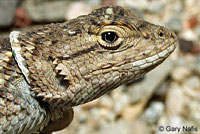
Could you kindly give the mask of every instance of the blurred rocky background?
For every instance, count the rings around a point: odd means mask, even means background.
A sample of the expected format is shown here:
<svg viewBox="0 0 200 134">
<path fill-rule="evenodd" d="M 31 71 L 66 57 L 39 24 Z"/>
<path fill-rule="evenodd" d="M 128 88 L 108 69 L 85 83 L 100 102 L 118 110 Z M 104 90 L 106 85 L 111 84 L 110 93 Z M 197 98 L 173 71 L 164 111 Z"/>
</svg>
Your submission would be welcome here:
<svg viewBox="0 0 200 134">
<path fill-rule="evenodd" d="M 97 100 L 84 105 L 75 107 L 75 116 L 71 125 L 67 128 L 59 132 L 55 132 L 54 134 L 170 134 L 200 134 L 200 0 L 76 0 L 0 0 L 0 38 L 8 35 L 10 31 L 15 30 L 27 31 L 36 26 L 54 22 L 62 22 L 80 15 L 87 14 L 92 10 L 99 7 L 109 5 L 118 5 L 128 8 L 134 12 L 140 17 L 153 23 L 163 25 L 172 30 L 178 35 L 179 45 L 174 53 L 164 63 L 141 79 L 133 83 L 126 85 L 124 85 Z M 187 127 L 187 131 L 172 131 L 172 127 L 183 127 L 183 126 Z M 171 127 L 171 131 L 166 130 L 167 125 Z M 164 131 L 160 131 L 162 125 L 165 129 Z"/>
</svg>

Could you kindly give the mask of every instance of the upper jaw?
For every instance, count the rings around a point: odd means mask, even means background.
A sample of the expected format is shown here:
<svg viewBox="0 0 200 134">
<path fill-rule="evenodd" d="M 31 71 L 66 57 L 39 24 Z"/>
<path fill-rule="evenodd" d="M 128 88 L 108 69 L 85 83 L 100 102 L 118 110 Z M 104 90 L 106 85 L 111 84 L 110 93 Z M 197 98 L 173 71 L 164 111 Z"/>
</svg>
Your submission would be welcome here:
<svg viewBox="0 0 200 134">
<path fill-rule="evenodd" d="M 135 61 L 131 63 L 133 67 L 139 67 L 140 69 L 144 69 L 148 67 L 152 66 L 163 60 L 164 60 L 175 50 L 177 43 L 175 40 L 174 43 L 164 50 L 152 56 L 136 61 Z"/>
</svg>

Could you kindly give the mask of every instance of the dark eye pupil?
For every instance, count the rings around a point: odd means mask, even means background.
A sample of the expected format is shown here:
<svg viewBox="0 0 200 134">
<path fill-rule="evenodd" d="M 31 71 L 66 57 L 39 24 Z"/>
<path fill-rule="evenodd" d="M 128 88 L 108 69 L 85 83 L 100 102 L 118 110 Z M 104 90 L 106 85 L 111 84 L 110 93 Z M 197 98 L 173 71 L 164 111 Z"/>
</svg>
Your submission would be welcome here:
<svg viewBox="0 0 200 134">
<path fill-rule="evenodd" d="M 102 40 L 106 41 L 107 43 L 111 43 L 117 40 L 118 37 L 116 33 L 114 32 L 106 32 L 102 33 L 101 37 L 102 35 Z"/>
<path fill-rule="evenodd" d="M 163 32 L 160 32 L 159 35 L 161 37 L 164 35 Z"/>
</svg>

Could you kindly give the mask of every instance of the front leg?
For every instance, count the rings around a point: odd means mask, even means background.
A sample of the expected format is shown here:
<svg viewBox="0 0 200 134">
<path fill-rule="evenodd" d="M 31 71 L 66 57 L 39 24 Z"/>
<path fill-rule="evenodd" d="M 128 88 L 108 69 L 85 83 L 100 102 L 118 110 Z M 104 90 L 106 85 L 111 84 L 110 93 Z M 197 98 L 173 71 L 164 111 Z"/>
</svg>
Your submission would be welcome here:
<svg viewBox="0 0 200 134">
<path fill-rule="evenodd" d="M 74 116 L 74 112 L 72 108 L 70 108 L 66 110 L 61 110 L 51 109 L 52 117 L 48 125 L 45 127 L 44 128 L 41 133 L 42 134 L 51 134 L 52 132 L 61 130 L 69 126 L 69 125 L 72 121 Z"/>
</svg>

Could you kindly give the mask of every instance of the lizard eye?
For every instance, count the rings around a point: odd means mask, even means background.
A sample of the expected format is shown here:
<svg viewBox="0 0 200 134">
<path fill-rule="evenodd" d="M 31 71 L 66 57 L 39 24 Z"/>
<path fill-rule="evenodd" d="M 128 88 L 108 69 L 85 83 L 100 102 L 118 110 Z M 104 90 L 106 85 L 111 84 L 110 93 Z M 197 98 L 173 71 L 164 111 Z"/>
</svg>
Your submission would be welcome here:
<svg viewBox="0 0 200 134">
<path fill-rule="evenodd" d="M 113 26 L 106 26 L 102 28 L 99 32 L 97 38 L 97 42 L 98 40 L 99 45 L 105 49 L 111 50 L 115 50 L 119 48 L 121 46 L 122 42 L 126 36 L 126 32 L 121 27 Z"/>
<path fill-rule="evenodd" d="M 164 38 L 165 34 L 165 31 L 162 29 L 158 30 L 156 33 L 156 37 L 159 38 Z"/>
<path fill-rule="evenodd" d="M 159 37 L 163 37 L 164 35 L 165 34 L 161 31 L 158 32 Z"/>
<path fill-rule="evenodd" d="M 101 34 L 101 36 L 102 40 L 103 40 L 108 43 L 112 43 L 118 39 L 118 35 L 114 32 L 110 31 L 106 32 L 105 32 Z"/>
</svg>

